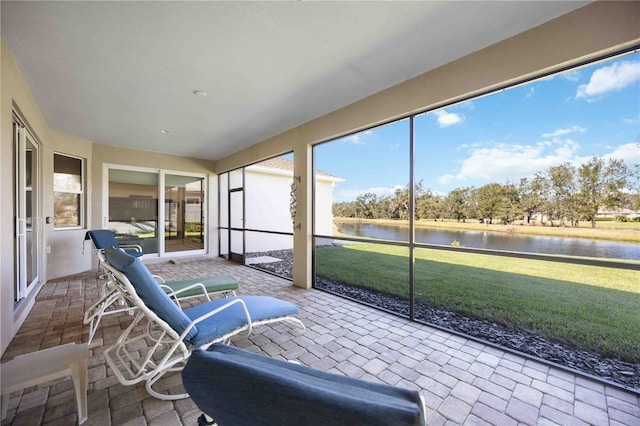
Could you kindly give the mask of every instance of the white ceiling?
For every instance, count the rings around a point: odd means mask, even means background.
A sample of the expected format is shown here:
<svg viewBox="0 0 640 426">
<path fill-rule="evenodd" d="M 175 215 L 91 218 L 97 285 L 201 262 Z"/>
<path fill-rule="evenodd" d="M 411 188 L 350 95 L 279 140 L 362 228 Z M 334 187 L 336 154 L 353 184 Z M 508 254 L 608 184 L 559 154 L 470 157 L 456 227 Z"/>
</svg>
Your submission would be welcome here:
<svg viewBox="0 0 640 426">
<path fill-rule="evenodd" d="M 584 1 L 525 1 L 325 2 L 307 1 L 285 2 L 19 2 L 1 1 L 1 31 L 22 70 L 43 115 L 51 128 L 95 142 L 206 159 L 218 159 L 420 74 L 588 4 Z M 207 97 L 193 95 L 196 90 L 207 91 Z"/>
</svg>

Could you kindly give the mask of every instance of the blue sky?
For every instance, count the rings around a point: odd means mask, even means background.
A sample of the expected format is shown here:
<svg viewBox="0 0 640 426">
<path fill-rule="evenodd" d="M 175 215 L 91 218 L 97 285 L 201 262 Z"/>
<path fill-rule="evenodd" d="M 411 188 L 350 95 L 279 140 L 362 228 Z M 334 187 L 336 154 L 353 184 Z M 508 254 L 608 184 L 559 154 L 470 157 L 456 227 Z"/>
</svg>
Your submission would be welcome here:
<svg viewBox="0 0 640 426">
<path fill-rule="evenodd" d="M 423 187 L 444 195 L 456 187 L 480 186 L 492 182 L 515 182 L 564 162 L 578 165 L 589 160 L 593 155 L 623 159 L 629 165 L 640 162 L 640 53 L 633 53 L 544 79 L 418 116 L 415 121 L 416 165 L 416 180 L 423 179 Z M 383 196 L 392 194 L 395 188 L 406 186 L 409 180 L 409 121 L 397 122 L 315 147 L 315 161 L 318 169 L 344 179 L 334 190 L 334 201 L 353 201 L 359 194 L 370 192 Z"/>
</svg>

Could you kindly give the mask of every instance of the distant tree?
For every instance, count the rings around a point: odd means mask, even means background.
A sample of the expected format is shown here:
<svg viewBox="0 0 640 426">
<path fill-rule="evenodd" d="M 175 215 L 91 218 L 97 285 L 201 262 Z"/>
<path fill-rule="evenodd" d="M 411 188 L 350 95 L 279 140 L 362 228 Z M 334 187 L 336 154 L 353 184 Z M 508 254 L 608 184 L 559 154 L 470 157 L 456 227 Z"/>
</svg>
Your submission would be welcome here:
<svg viewBox="0 0 640 426">
<path fill-rule="evenodd" d="M 421 196 L 417 197 L 416 208 L 417 219 L 432 219 L 435 221 L 441 217 L 442 213 L 443 198 L 439 195 L 434 193 L 428 188 Z"/>
<path fill-rule="evenodd" d="M 393 219 L 408 220 L 409 216 L 409 191 L 408 186 L 404 188 L 397 188 L 393 196 L 390 201 L 389 205 L 391 217 Z"/>
<path fill-rule="evenodd" d="M 356 215 L 360 218 L 373 219 L 377 218 L 377 211 L 378 199 L 376 194 L 372 193 L 366 193 L 360 195 L 356 198 L 355 205 Z"/>
<path fill-rule="evenodd" d="M 635 211 L 640 211 L 640 193 L 628 193 L 622 195 L 620 207 L 629 209 Z"/>
<path fill-rule="evenodd" d="M 481 187 L 476 190 L 479 214 L 480 218 L 489 220 L 489 224 L 493 224 L 493 219 L 496 215 L 502 201 L 503 191 L 502 185 L 498 183 L 490 183 Z"/>
<path fill-rule="evenodd" d="M 337 202 L 333 203 L 332 210 L 334 217 L 356 217 L 355 207 L 353 202 Z"/>
<path fill-rule="evenodd" d="M 507 183 L 507 184 L 501 186 L 500 200 L 495 213 L 497 218 L 501 221 L 502 224 L 510 224 L 522 217 L 522 209 L 518 191 L 514 184 Z"/>
<path fill-rule="evenodd" d="M 547 171 L 547 178 L 549 181 L 549 196 L 548 201 L 545 205 L 552 227 L 554 220 L 558 220 L 561 226 L 565 226 L 565 221 L 571 217 L 573 220 L 573 212 L 575 212 L 576 192 L 576 188 L 575 169 L 570 163 L 566 162 L 556 166 L 550 167 Z"/>
<path fill-rule="evenodd" d="M 378 218 L 383 219 L 392 219 L 391 206 L 392 201 L 392 197 L 385 197 L 379 198 L 377 208 L 377 214 Z"/>
<path fill-rule="evenodd" d="M 469 215 L 468 202 L 469 196 L 472 188 L 466 187 L 458 188 L 453 190 L 445 197 L 444 201 L 446 216 L 459 222 L 465 222 Z"/>
<path fill-rule="evenodd" d="M 626 166 L 623 160 L 613 159 L 606 161 L 599 157 L 593 156 L 588 163 L 583 164 L 578 168 L 577 175 L 578 190 L 577 197 L 579 204 L 579 211 L 583 218 L 591 221 L 592 228 L 596 228 L 596 217 L 601 207 L 605 206 L 611 209 L 621 206 L 624 200 L 624 195 L 623 190 L 628 188 L 632 174 L 630 169 Z"/>
<path fill-rule="evenodd" d="M 473 194 L 477 200 L 478 210 L 477 217 L 481 219 L 488 219 L 489 224 L 493 224 L 494 219 L 498 219 L 503 224 L 508 224 L 513 222 L 517 219 L 522 216 L 519 198 L 519 193 L 515 186 L 509 183 L 505 184 L 491 183 L 483 186 L 474 191 Z"/>
<path fill-rule="evenodd" d="M 547 192 L 548 182 L 542 174 L 538 173 L 532 179 L 522 178 L 518 186 L 518 193 L 521 210 L 528 224 L 532 218 L 536 214 L 541 213 L 544 209 L 544 205 L 546 201 L 545 195 Z"/>
</svg>

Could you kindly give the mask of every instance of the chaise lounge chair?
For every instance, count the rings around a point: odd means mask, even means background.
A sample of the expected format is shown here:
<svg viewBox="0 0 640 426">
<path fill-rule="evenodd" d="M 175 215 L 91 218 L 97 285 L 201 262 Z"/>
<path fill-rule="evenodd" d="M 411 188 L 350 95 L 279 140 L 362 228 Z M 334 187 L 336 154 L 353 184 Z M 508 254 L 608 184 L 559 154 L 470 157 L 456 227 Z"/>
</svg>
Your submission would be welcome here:
<svg viewBox="0 0 640 426">
<path fill-rule="evenodd" d="M 196 405 L 219 426 L 247 425 L 258 426 L 336 426 L 340 425 L 361 426 L 414 426 L 426 424 L 423 400 L 417 391 L 400 388 L 325 372 L 301 365 L 268 357 L 219 343 L 210 346 L 208 350 L 194 350 L 182 373 L 183 385 Z"/>
<path fill-rule="evenodd" d="M 181 299 L 199 296 L 205 296 L 207 300 L 211 300 L 210 294 L 219 294 L 225 297 L 236 295 L 235 291 L 239 289 L 239 283 L 232 278 L 224 275 L 209 276 L 201 278 L 177 281 L 166 281 L 161 277 L 153 275 L 161 286 L 170 295 Z M 89 325 L 89 343 L 91 342 L 103 316 L 124 312 L 131 312 L 132 306 L 126 304 L 117 288 L 109 278 L 108 274 L 104 274 L 106 281 L 101 289 L 99 300 L 90 307 L 85 313 L 83 323 Z M 100 229 L 87 231 L 85 235 L 85 241 L 91 240 L 98 258 L 101 267 L 106 263 L 105 250 L 110 247 L 122 249 L 130 255 L 138 258 L 144 254 L 138 245 L 120 246 L 117 241 L 113 232 L 109 230 Z"/>
<path fill-rule="evenodd" d="M 183 310 L 176 299 L 164 292 L 139 258 L 132 257 L 120 249 L 105 249 L 106 262 L 103 266 L 127 301 L 137 308 L 133 322 L 122 334 L 114 345 L 105 349 L 103 356 L 122 385 L 131 385 L 144 381 L 149 394 L 159 399 L 172 400 L 187 397 L 187 393 L 179 394 L 160 393 L 152 387 L 167 371 L 181 371 L 194 348 L 205 348 L 216 342 L 225 342 L 233 336 L 243 332 L 250 334 L 253 326 L 283 321 L 305 328 L 303 324 L 295 315 L 299 312 L 296 305 L 276 298 L 265 296 L 237 296 L 214 300 Z M 152 342 L 152 347 L 147 346 L 148 342 Z"/>
</svg>

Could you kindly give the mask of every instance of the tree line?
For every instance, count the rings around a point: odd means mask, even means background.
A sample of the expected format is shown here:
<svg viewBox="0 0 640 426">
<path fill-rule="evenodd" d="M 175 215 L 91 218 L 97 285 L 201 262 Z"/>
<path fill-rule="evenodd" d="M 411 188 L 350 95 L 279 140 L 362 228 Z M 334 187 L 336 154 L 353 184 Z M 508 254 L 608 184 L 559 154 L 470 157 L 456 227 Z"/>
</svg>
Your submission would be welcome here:
<svg viewBox="0 0 640 426">
<path fill-rule="evenodd" d="M 423 187 L 422 180 L 415 185 L 415 218 L 435 221 L 447 219 L 459 221 L 478 220 L 493 223 L 510 224 L 517 220 L 524 220 L 528 223 L 536 217 L 544 225 L 559 226 L 577 226 L 580 221 L 589 221 L 595 229 L 597 213 L 604 208 L 611 210 L 622 208 L 640 210 L 640 163 L 628 168 L 623 160 L 611 159 L 607 160 L 594 156 L 586 163 L 579 166 L 566 162 L 535 174 L 533 178 L 523 178 L 517 183 L 489 183 L 480 187 L 459 187 L 443 196 Z M 333 214 L 337 217 L 408 220 L 410 207 L 410 192 L 408 187 L 396 189 L 393 195 L 381 196 L 371 193 L 360 194 L 353 202 L 338 202 L 333 204 Z"/>
</svg>

